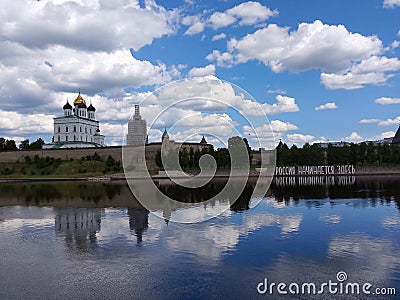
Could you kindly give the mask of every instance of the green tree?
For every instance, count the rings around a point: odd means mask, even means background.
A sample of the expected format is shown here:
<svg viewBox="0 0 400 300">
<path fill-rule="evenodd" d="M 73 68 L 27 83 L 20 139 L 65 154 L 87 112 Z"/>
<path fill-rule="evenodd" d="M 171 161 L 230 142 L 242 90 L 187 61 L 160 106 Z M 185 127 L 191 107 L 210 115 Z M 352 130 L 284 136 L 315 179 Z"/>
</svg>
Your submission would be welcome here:
<svg viewBox="0 0 400 300">
<path fill-rule="evenodd" d="M 21 150 L 25 150 L 29 149 L 29 139 L 28 139 L 21 141 L 21 143 L 19 145 L 19 149 Z"/>
<path fill-rule="evenodd" d="M 5 146 L 5 150 L 13 151 L 18 150 L 18 149 L 14 140 L 6 140 Z"/>
<path fill-rule="evenodd" d="M 34 142 L 32 142 L 29 146 L 30 149 L 42 149 L 42 146 L 46 143 L 40 138 L 39 138 Z M 29 143 L 29 140 L 28 141 Z"/>
</svg>

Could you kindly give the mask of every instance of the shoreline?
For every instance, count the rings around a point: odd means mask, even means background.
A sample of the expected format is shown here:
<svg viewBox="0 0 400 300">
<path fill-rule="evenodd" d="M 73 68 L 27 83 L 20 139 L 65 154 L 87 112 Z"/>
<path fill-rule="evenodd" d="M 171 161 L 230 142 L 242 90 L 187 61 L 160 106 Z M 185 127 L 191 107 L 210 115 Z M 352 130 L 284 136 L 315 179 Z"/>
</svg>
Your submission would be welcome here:
<svg viewBox="0 0 400 300">
<path fill-rule="evenodd" d="M 60 182 L 73 181 L 80 182 L 84 181 L 89 182 L 102 182 L 123 181 L 129 179 L 135 179 L 139 180 L 146 179 L 146 177 L 138 176 L 127 177 L 123 172 L 119 174 L 113 174 L 104 176 L 104 175 L 96 177 L 81 177 L 77 178 L 65 177 L 46 177 L 28 178 L 30 177 L 22 178 L 0 178 L 0 183 L 12 183 L 35 182 Z M 361 171 L 350 174 L 300 174 L 278 175 L 260 175 L 259 173 L 251 172 L 248 177 L 250 178 L 259 177 L 264 177 L 269 178 L 278 177 L 338 177 L 342 176 L 347 177 L 354 176 L 358 177 L 377 176 L 400 176 L 400 167 L 395 166 L 396 170 L 388 170 L 388 167 L 367 167 L 375 170 Z M 215 174 L 212 178 L 229 178 L 230 174 L 227 172 L 222 172 L 219 174 Z M 163 180 L 170 179 L 168 176 L 162 175 L 154 175 L 150 177 L 154 180 Z M 232 177 L 240 178 L 243 176 L 237 175 Z M 176 179 L 183 179 L 187 177 L 176 177 Z"/>
</svg>

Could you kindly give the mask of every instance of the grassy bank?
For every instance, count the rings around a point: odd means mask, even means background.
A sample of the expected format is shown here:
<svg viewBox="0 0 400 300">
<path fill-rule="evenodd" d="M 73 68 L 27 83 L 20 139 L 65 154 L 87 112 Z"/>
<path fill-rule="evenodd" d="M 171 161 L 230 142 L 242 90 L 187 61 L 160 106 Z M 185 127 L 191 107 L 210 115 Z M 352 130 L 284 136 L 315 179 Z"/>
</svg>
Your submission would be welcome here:
<svg viewBox="0 0 400 300">
<path fill-rule="evenodd" d="M 66 160 L 56 159 L 49 157 L 41 157 L 37 156 L 33 157 L 26 156 L 24 161 L 10 162 L 0 162 L 0 178 L 80 178 L 98 176 L 122 172 L 122 165 L 120 161 L 116 161 L 113 157 L 109 156 L 106 160 L 102 160 L 96 153 L 91 156 L 85 156 L 80 159 L 72 159 Z"/>
</svg>

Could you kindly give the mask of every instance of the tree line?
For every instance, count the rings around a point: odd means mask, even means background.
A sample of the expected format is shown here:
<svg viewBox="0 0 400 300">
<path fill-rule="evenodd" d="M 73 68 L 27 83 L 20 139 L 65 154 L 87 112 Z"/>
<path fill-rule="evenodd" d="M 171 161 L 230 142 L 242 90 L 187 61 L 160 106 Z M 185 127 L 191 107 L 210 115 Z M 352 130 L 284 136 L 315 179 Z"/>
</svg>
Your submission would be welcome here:
<svg viewBox="0 0 400 300">
<path fill-rule="evenodd" d="M 240 163 L 236 163 L 235 159 L 231 159 L 230 152 L 228 151 L 236 151 L 241 154 L 244 149 L 247 150 L 247 153 L 250 163 L 253 156 L 252 152 L 247 139 L 238 137 L 233 137 L 228 140 L 228 146 L 229 150 L 225 148 L 219 148 L 215 150 L 212 145 L 202 148 L 201 150 L 197 149 L 195 150 L 191 147 L 188 149 L 184 147 L 169 150 L 165 155 L 165 163 L 173 164 L 174 160 L 173 158 L 179 155 L 179 165 L 184 170 L 199 170 L 199 160 L 203 155 L 208 154 L 214 158 L 218 169 L 230 169 L 233 163 L 233 167 L 240 167 Z M 170 169 L 177 169 L 178 166 L 170 165 L 164 166 L 160 151 L 157 151 L 155 159 L 156 165 L 161 169 L 167 167 Z M 211 166 L 204 165 L 206 168 Z"/>
<path fill-rule="evenodd" d="M 7 139 L 3 137 L 0 137 L 0 151 L 8 151 L 27 150 L 31 149 L 33 150 L 42 149 L 42 146 L 46 143 L 40 138 L 39 138 L 35 141 L 31 143 L 30 143 L 29 139 L 24 140 L 20 143 L 18 147 L 17 146 L 15 140 L 11 139 Z"/>
<path fill-rule="evenodd" d="M 387 143 L 381 144 L 375 144 L 372 142 L 364 142 L 357 144 L 354 143 L 340 147 L 329 144 L 327 148 L 323 148 L 318 144 L 311 145 L 307 143 L 302 146 L 301 148 L 294 145 L 289 148 L 285 143 L 280 142 L 277 147 L 277 160 L 276 165 L 279 166 L 312 165 L 330 165 L 349 164 L 361 166 L 394 165 L 400 164 L 400 145 L 392 145 Z"/>
</svg>

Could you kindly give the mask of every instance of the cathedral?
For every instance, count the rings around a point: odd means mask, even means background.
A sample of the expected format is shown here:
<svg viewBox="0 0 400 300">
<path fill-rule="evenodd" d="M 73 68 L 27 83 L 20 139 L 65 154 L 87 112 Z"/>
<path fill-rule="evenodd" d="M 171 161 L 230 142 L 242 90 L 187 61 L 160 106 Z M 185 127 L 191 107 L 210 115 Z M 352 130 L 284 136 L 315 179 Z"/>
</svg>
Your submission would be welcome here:
<svg viewBox="0 0 400 300">
<path fill-rule="evenodd" d="M 99 123 L 95 118 L 96 109 L 91 103 L 88 107 L 79 90 L 77 98 L 73 102 L 74 107 L 68 102 L 63 106 L 64 116 L 54 118 L 54 133 L 52 143 L 43 145 L 43 149 L 72 148 L 104 147 L 104 136 L 100 134 Z"/>
</svg>

